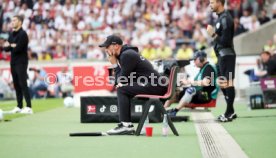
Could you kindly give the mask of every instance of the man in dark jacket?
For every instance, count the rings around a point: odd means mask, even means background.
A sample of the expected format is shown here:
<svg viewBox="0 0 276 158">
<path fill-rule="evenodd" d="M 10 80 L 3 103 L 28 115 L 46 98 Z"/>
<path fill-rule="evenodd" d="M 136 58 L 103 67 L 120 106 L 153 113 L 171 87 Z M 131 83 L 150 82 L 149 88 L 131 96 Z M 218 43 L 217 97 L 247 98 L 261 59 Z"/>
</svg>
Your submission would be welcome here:
<svg viewBox="0 0 276 158">
<path fill-rule="evenodd" d="M 265 70 L 257 72 L 256 73 L 257 76 L 262 77 L 275 77 L 276 75 L 276 55 L 271 55 L 271 53 L 267 51 L 263 51 L 260 55 L 262 63 L 264 64 Z"/>
<path fill-rule="evenodd" d="M 107 132 L 109 134 L 134 134 L 134 128 L 131 122 L 131 108 L 130 110 L 131 102 L 131 98 L 138 94 L 143 94 L 162 95 L 166 93 L 167 89 L 166 83 L 162 82 L 160 76 L 153 68 L 150 62 L 141 56 L 138 52 L 138 47 L 132 47 L 127 45 L 123 45 L 123 42 L 121 38 L 115 35 L 112 35 L 107 37 L 106 41 L 99 47 L 104 47 L 109 59 L 110 63 L 114 66 L 116 78 L 115 82 L 116 82 L 118 102 L 119 108 L 119 120 L 120 122 L 116 128 L 112 129 Z"/>
<path fill-rule="evenodd" d="M 28 43 L 28 37 L 25 31 L 22 29 L 23 17 L 19 16 L 14 16 L 12 19 L 12 24 L 13 30 L 10 34 L 8 39 L 9 40 L 4 43 L 4 47 L 5 51 L 11 51 L 11 62 L 10 62 L 13 81 L 16 92 L 17 102 L 17 107 L 10 111 L 13 113 L 19 113 L 32 114 L 33 112 L 31 106 L 31 101 L 29 91 L 27 84 L 27 80 L 28 76 L 27 77 L 28 57 L 27 53 Z M 23 95 L 25 99 L 27 104 L 27 107 L 23 108 Z"/>
</svg>

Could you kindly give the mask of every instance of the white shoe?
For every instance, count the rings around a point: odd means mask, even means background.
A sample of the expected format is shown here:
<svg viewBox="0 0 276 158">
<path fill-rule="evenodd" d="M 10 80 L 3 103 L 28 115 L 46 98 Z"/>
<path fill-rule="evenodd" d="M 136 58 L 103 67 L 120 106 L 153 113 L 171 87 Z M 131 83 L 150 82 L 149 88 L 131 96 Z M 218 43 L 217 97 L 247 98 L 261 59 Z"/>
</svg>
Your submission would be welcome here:
<svg viewBox="0 0 276 158">
<path fill-rule="evenodd" d="M 118 126 L 113 129 L 112 129 L 108 131 L 107 132 L 108 135 L 133 135 L 135 133 L 134 126 L 131 124 L 127 126 L 124 126 L 123 123 L 119 123 Z"/>
<path fill-rule="evenodd" d="M 16 107 L 12 110 L 8 112 L 11 114 L 19 113 L 23 110 L 18 107 Z"/>
<path fill-rule="evenodd" d="M 33 114 L 33 110 L 31 108 L 27 107 L 26 107 L 22 109 L 20 113 L 23 114 Z"/>
</svg>

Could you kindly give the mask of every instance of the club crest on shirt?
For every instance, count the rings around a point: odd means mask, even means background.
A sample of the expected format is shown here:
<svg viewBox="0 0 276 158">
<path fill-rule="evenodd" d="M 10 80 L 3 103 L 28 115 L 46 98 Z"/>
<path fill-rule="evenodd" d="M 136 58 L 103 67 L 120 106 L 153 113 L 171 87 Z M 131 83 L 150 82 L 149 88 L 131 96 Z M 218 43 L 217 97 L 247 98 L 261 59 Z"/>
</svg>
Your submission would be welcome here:
<svg viewBox="0 0 276 158">
<path fill-rule="evenodd" d="M 216 28 L 219 29 L 220 27 L 220 23 L 218 23 L 220 22 L 216 23 Z"/>
<path fill-rule="evenodd" d="M 141 61 L 142 60 L 144 60 L 146 59 L 142 56 L 140 56 Z"/>
</svg>

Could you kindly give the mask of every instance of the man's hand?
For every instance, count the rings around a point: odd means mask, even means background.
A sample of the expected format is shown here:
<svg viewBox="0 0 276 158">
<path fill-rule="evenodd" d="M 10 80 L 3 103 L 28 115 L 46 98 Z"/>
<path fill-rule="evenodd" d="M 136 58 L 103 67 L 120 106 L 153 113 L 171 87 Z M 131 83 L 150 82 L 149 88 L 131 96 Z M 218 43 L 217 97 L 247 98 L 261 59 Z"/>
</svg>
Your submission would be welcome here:
<svg viewBox="0 0 276 158">
<path fill-rule="evenodd" d="M 116 59 L 115 55 L 110 55 L 109 54 L 108 59 L 111 64 L 117 64 L 117 57 Z"/>
<path fill-rule="evenodd" d="M 183 79 L 179 82 L 183 85 L 188 85 L 192 83 L 190 81 L 186 79 Z"/>
<path fill-rule="evenodd" d="M 7 41 L 6 41 L 3 46 L 6 47 L 10 47 L 10 43 Z"/>
<path fill-rule="evenodd" d="M 116 86 L 116 88 L 123 87 L 123 84 L 122 83 L 118 83 Z"/>
<path fill-rule="evenodd" d="M 13 48 L 17 47 L 16 46 L 16 44 L 12 43 L 10 46 Z"/>
<path fill-rule="evenodd" d="M 209 36 L 213 37 L 215 33 L 213 26 L 209 25 L 207 27 L 207 32 Z"/>
<path fill-rule="evenodd" d="M 263 76 L 267 75 L 267 71 L 263 71 L 265 70 L 261 71 L 257 71 L 256 70 L 255 75 L 259 77 L 263 77 Z"/>
<path fill-rule="evenodd" d="M 41 77 L 40 76 L 40 73 L 39 75 L 38 71 L 35 70 L 34 72 L 34 76 L 37 78 Z"/>
</svg>

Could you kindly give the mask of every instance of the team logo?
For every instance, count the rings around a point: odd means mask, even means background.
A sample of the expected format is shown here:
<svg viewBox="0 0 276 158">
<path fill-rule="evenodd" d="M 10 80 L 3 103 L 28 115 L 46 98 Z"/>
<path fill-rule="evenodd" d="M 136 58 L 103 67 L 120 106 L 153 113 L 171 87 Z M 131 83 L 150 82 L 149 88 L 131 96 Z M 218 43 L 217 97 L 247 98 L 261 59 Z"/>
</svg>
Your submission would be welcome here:
<svg viewBox="0 0 276 158">
<path fill-rule="evenodd" d="M 142 113 L 142 105 L 135 105 L 135 110 L 134 108 L 135 112 L 136 113 Z"/>
<path fill-rule="evenodd" d="M 104 105 L 100 108 L 100 112 L 103 113 L 105 112 L 106 106 Z"/>
<path fill-rule="evenodd" d="M 221 28 L 220 27 L 220 23 L 217 23 L 216 26 L 217 29 Z"/>
<path fill-rule="evenodd" d="M 88 105 L 87 108 L 87 114 L 96 114 L 96 105 Z"/>
<path fill-rule="evenodd" d="M 144 60 L 146 59 L 142 56 L 140 56 L 141 61 L 142 60 Z"/>
<path fill-rule="evenodd" d="M 111 105 L 110 108 L 110 112 L 115 113 L 119 110 L 118 109 L 116 105 Z"/>
</svg>

